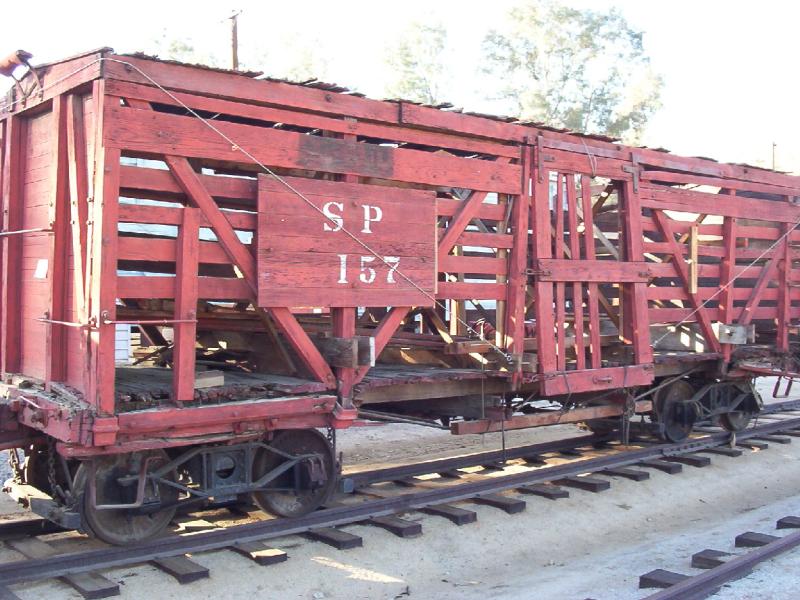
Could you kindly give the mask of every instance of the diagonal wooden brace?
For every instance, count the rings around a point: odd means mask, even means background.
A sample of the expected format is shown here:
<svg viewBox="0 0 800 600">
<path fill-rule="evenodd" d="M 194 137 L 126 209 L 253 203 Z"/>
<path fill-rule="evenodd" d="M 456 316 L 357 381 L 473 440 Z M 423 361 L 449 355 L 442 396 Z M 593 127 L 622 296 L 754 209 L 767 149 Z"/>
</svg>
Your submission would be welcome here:
<svg viewBox="0 0 800 600">
<path fill-rule="evenodd" d="M 712 326 L 709 316 L 697 293 L 691 293 L 691 280 L 686 263 L 683 258 L 682 250 L 675 238 L 668 218 L 662 210 L 654 210 L 653 213 L 656 223 L 670 248 L 673 263 L 686 293 L 695 312 L 703 334 L 713 352 L 721 352 L 721 347 Z"/>
<path fill-rule="evenodd" d="M 235 231 L 210 194 L 186 158 L 166 155 L 165 161 L 180 187 L 193 204 L 199 208 L 209 223 L 223 249 L 242 274 L 250 289 L 252 302 L 257 299 L 257 271 L 255 259 L 238 237 Z M 267 311 L 280 331 L 285 335 L 304 364 L 318 380 L 333 388 L 336 384 L 332 370 L 316 347 L 288 308 L 272 308 Z M 264 309 L 256 307 L 257 312 L 263 315 Z"/>
</svg>

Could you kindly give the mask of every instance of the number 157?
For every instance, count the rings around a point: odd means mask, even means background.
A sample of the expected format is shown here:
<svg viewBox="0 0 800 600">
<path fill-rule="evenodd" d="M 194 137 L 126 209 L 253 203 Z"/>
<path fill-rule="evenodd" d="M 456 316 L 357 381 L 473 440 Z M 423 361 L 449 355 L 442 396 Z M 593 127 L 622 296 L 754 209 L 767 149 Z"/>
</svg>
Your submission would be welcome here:
<svg viewBox="0 0 800 600">
<path fill-rule="evenodd" d="M 377 274 L 375 268 L 369 264 L 376 261 L 376 256 L 359 256 L 360 264 L 359 281 L 366 284 L 371 284 L 375 281 Z M 389 266 L 389 270 L 386 276 L 386 283 L 397 283 L 393 276 L 399 265 L 400 257 L 389 256 L 385 256 L 382 261 Z M 348 284 L 348 254 L 339 254 L 339 278 L 337 284 Z"/>
</svg>

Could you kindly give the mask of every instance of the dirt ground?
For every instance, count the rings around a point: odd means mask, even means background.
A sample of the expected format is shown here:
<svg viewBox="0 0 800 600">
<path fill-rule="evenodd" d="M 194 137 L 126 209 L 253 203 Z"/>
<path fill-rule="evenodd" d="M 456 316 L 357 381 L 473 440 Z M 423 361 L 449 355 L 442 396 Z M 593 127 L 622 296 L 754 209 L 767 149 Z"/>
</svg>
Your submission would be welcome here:
<svg viewBox="0 0 800 600">
<path fill-rule="evenodd" d="M 714 455 L 711 466 L 701 469 L 685 466 L 682 474 L 672 476 L 652 470 L 650 480 L 641 482 L 613 479 L 611 490 L 598 494 L 573 490 L 569 499 L 554 501 L 527 496 L 527 510 L 513 517 L 491 507 L 471 505 L 478 513 L 478 523 L 458 527 L 441 518 L 414 513 L 406 517 L 423 523 L 422 537 L 402 540 L 380 529 L 355 525 L 344 529 L 363 536 L 365 547 L 341 552 L 322 544 L 295 537 L 271 542 L 291 557 L 285 564 L 261 568 L 247 559 L 226 551 L 200 554 L 193 559 L 211 569 L 210 579 L 182 586 L 150 565 L 112 570 L 106 575 L 121 582 L 122 598 L 297 599 L 492 598 L 515 600 L 534 598 L 561 598 L 634 599 L 648 594 L 637 589 L 638 576 L 657 567 L 693 574 L 688 558 L 704 547 L 732 551 L 734 535 L 750 530 L 773 533 L 775 519 L 800 512 L 800 439 L 787 446 L 772 444 L 767 451 L 749 452 L 737 459 Z M 454 437 L 437 430 L 395 425 L 384 427 L 363 427 L 340 433 L 339 442 L 346 463 L 357 469 L 499 448 L 501 435 Z M 800 551 L 765 563 L 752 575 L 720 591 L 718 598 L 788 599 L 800 597 Z M 55 581 L 13 588 L 21 598 L 80 598 L 71 588 Z M 579 434 L 578 428 L 566 426 L 507 434 L 507 445 L 512 446 Z M 5 496 L 0 501 L 0 513 L 17 510 Z M 20 558 L 10 551 L 0 552 L 1 562 Z"/>
</svg>

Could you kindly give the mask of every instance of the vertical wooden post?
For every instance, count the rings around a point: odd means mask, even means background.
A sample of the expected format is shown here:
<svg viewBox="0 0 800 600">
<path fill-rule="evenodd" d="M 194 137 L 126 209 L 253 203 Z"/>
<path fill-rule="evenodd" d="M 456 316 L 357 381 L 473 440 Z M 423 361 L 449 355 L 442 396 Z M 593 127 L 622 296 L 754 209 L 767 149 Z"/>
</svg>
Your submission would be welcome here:
<svg viewBox="0 0 800 600">
<path fill-rule="evenodd" d="M 198 209 L 186 207 L 183 211 L 183 220 L 177 240 L 177 247 L 175 289 L 175 303 L 174 318 L 178 321 L 188 321 L 195 320 L 197 315 L 198 286 L 199 230 L 200 217 Z M 197 326 L 195 322 L 182 322 L 174 324 L 173 365 L 173 400 L 177 402 L 194 400 L 195 376 L 195 351 Z"/>
<path fill-rule="evenodd" d="M 586 368 L 585 346 L 583 336 L 584 331 L 583 304 L 583 285 L 579 282 L 572 282 L 573 328 L 575 338 L 576 368 L 581 370 Z M 570 254 L 573 261 L 581 260 L 580 245 L 580 238 L 578 230 L 576 191 L 576 179 L 574 174 L 568 174 L 567 179 L 567 193 Z"/>
<path fill-rule="evenodd" d="M 594 370 L 600 368 L 602 355 L 600 331 L 599 298 L 599 288 L 597 283 L 589 283 L 587 287 L 587 301 L 589 316 L 591 366 Z M 584 234 L 585 256 L 588 261 L 596 259 L 595 246 L 592 199 L 591 192 L 591 180 L 589 176 L 581 175 L 581 189 L 584 225 Z"/>
<path fill-rule="evenodd" d="M 334 337 L 347 338 L 354 338 L 356 331 L 356 307 L 346 307 L 342 308 L 332 308 L 332 329 Z M 352 404 L 353 385 L 356 379 L 356 368 L 339 367 L 335 369 L 340 400 L 344 407 L 351 408 Z M 343 181 L 351 183 L 358 183 L 358 176 L 346 174 L 341 177 Z M 357 136 L 353 134 L 343 134 L 342 138 L 347 140 L 356 141 Z M 354 118 L 347 120 L 355 122 Z"/>
<path fill-rule="evenodd" d="M 2 311 L 0 329 L 0 346 L 2 346 L 2 363 L 0 367 L 3 374 L 18 372 L 20 368 L 20 336 L 21 332 L 20 313 L 20 288 L 22 249 L 22 239 L 20 235 L 9 235 L 2 238 L 3 251 L 2 260 Z M 5 142 L 3 173 L 3 224 L 6 231 L 20 230 L 22 226 L 22 193 L 26 135 L 25 131 L 27 124 L 22 116 L 9 116 L 6 121 Z"/>
<path fill-rule="evenodd" d="M 775 249 L 776 253 L 782 251 L 779 290 L 778 297 L 777 330 L 777 350 L 784 352 L 788 352 L 789 348 L 789 325 L 791 321 L 791 317 L 790 313 L 791 307 L 790 283 L 792 259 L 792 251 L 790 241 L 790 232 L 793 227 L 790 223 L 783 223 L 781 229 L 781 235 L 785 236 L 784 242 Z"/>
<path fill-rule="evenodd" d="M 53 145 L 49 177 L 52 185 L 48 216 L 49 225 L 53 232 L 49 239 L 50 250 L 49 255 L 49 318 L 58 321 L 66 321 L 66 280 L 68 248 L 67 244 L 69 224 L 67 199 L 68 189 L 67 118 L 67 100 L 63 94 L 53 98 L 52 114 Z M 45 381 L 48 389 L 51 382 L 65 380 L 67 371 L 66 330 L 62 325 L 47 324 L 46 348 Z"/>
<path fill-rule="evenodd" d="M 555 303 L 555 317 L 557 352 L 556 360 L 558 371 L 566 371 L 566 337 L 565 326 L 566 322 L 565 305 L 566 301 L 565 294 L 565 282 L 559 280 L 555 285 L 556 296 Z M 563 206 L 565 173 L 557 172 L 556 199 L 554 203 L 555 217 L 555 259 L 565 259 L 564 230 L 564 213 Z"/>
<path fill-rule="evenodd" d="M 539 372 L 543 374 L 551 373 L 556 370 L 556 351 L 554 335 L 553 288 L 553 283 L 540 281 L 537 277 L 534 287 L 534 298 L 537 329 L 537 351 Z M 537 166 L 534 172 L 535 190 L 533 201 L 533 224 L 532 255 L 535 260 L 552 258 L 552 229 L 550 205 L 550 181 L 549 170 L 543 167 Z M 537 146 L 536 153 L 541 152 L 541 146 Z"/>
<path fill-rule="evenodd" d="M 520 163 L 522 167 L 522 176 L 520 184 L 520 193 L 512 199 L 511 217 L 513 240 L 508 269 L 508 283 L 506 287 L 505 348 L 517 359 L 513 382 L 518 383 L 520 378 L 524 348 L 527 276 L 528 260 L 528 239 L 530 208 L 530 180 L 531 146 L 523 145 L 521 150 Z"/>
<path fill-rule="evenodd" d="M 725 288 L 721 293 L 719 302 L 720 314 L 720 321 L 727 324 L 731 324 L 733 320 L 733 309 L 734 293 L 732 279 L 734 275 L 734 268 L 736 256 L 737 222 L 734 217 L 725 217 L 723 224 L 723 241 L 725 254 L 721 262 L 719 286 Z M 730 361 L 733 348 L 732 344 L 722 344 L 724 362 Z M 730 190 L 728 195 L 735 195 L 735 190 Z"/>
<path fill-rule="evenodd" d="M 87 249 L 88 207 L 89 186 L 87 162 L 88 158 L 82 97 L 70 93 L 67 99 L 67 125 L 66 129 L 67 141 L 69 193 L 69 215 L 71 226 L 71 244 L 73 263 L 72 289 L 76 320 L 81 323 L 87 323 L 89 316 L 86 293 L 87 279 L 87 262 L 84 257 Z M 87 352 L 87 339 L 83 330 L 79 333 L 80 347 L 80 357 L 71 357 L 82 362 L 82 392 L 86 393 L 89 388 L 89 358 Z"/>
<path fill-rule="evenodd" d="M 625 305 L 626 322 L 630 323 L 630 337 L 633 347 L 636 364 L 644 364 L 653 362 L 653 355 L 650 340 L 648 306 L 646 283 L 626 283 L 622 284 L 624 291 L 623 298 Z M 624 259 L 628 261 L 644 261 L 642 226 L 641 221 L 642 212 L 638 192 L 634 190 L 633 181 L 626 180 L 623 185 L 622 196 L 624 211 L 623 215 L 625 244 L 624 251 Z"/>
<path fill-rule="evenodd" d="M 96 405 L 100 416 L 113 415 L 115 406 L 115 325 L 105 323 L 116 319 L 117 259 L 118 231 L 118 205 L 120 174 L 120 150 L 106 145 L 105 134 L 108 109 L 117 98 L 105 98 L 105 81 L 94 81 L 93 94 L 95 118 L 94 170 L 95 178 L 93 186 L 94 194 L 90 218 L 93 222 L 91 245 L 91 282 L 90 287 L 91 313 L 95 326 L 89 337 L 91 363 L 89 400 Z"/>
</svg>

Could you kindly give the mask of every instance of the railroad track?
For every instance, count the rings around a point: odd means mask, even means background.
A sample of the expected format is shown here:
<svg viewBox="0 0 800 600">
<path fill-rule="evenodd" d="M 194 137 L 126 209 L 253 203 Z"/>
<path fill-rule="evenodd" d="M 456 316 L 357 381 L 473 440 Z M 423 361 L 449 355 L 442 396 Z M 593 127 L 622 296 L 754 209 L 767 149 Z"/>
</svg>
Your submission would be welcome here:
<svg viewBox="0 0 800 600">
<path fill-rule="evenodd" d="M 715 593 L 726 583 L 748 575 L 757 564 L 800 546 L 800 516 L 786 516 L 776 521 L 776 530 L 796 530 L 784 536 L 748 531 L 735 537 L 734 546 L 738 549 L 744 548 L 749 551 L 739 554 L 706 548 L 691 556 L 691 568 L 706 570 L 696 575 L 692 575 L 661 569 L 656 569 L 640 576 L 639 583 L 640 589 L 663 588 L 663 590 L 647 596 L 645 600 L 699 600 Z"/>
<path fill-rule="evenodd" d="M 12 584 L 59 578 L 88 598 L 108 597 L 119 593 L 119 586 L 98 573 L 106 569 L 149 562 L 184 583 L 208 576 L 208 570 L 187 558 L 187 554 L 224 549 L 234 550 L 265 566 L 287 559 L 285 553 L 268 545 L 269 540 L 295 534 L 308 536 L 342 549 L 361 545 L 361 538 L 336 527 L 349 524 L 371 524 L 405 537 L 421 534 L 421 524 L 398 516 L 415 511 L 441 516 L 460 526 L 475 521 L 478 514 L 458 503 L 469 502 L 493 506 L 512 514 L 525 509 L 524 498 L 506 493 L 512 491 L 555 499 L 568 495 L 566 487 L 598 492 L 610 487 L 610 481 L 592 476 L 597 474 L 639 480 L 649 477 L 648 468 L 676 474 L 686 464 L 701 468 L 711 463 L 708 453 L 738 456 L 743 450 L 731 445 L 731 434 L 720 430 L 709 430 L 681 444 L 644 444 L 627 450 L 599 436 L 582 436 L 577 438 L 496 451 L 350 474 L 347 487 L 359 496 L 358 501 L 337 501 L 323 509 L 296 519 L 271 519 L 207 530 L 187 535 L 171 535 L 134 546 L 101 548 L 61 554 L 34 537 L 29 536 L 24 524 L 0 525 L 0 539 L 16 538 L 5 543 L 29 558 L 0 565 L 0 598 L 13 598 Z M 795 402 L 772 406 L 757 425 L 737 434 L 735 445 L 763 449 L 770 443 L 787 443 L 800 435 L 800 416 L 790 413 L 799 409 Z M 498 463 L 505 458 L 526 461 L 505 472 Z M 400 483 L 402 492 L 387 492 L 380 484 L 387 482 Z M 482 465 L 488 477 L 461 471 Z M 559 456 L 558 462 L 545 457 L 547 453 Z"/>
</svg>

